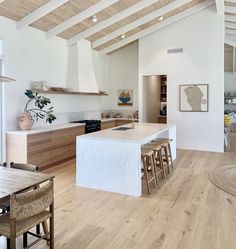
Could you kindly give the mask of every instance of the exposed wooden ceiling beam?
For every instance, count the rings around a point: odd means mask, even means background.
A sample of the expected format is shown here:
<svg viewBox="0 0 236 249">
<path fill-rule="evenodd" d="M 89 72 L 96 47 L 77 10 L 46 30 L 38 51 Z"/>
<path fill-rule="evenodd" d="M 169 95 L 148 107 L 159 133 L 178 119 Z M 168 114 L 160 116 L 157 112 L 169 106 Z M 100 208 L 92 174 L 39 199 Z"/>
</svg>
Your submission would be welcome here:
<svg viewBox="0 0 236 249">
<path fill-rule="evenodd" d="M 191 2 L 191 0 L 177 0 L 173 2 L 172 2 L 169 4 L 135 21 L 107 35 L 99 39 L 92 43 L 92 47 L 95 48 L 96 48 L 109 41 L 116 38 L 123 34 L 127 33 L 127 32 L 140 26 L 158 17 L 162 16 L 167 13 L 189 2 Z"/>
<path fill-rule="evenodd" d="M 68 46 L 70 46 L 77 42 L 78 40 L 86 38 L 92 35 L 121 20 L 129 16 L 158 1 L 159 0 L 142 0 L 136 4 L 122 11 L 115 15 L 114 15 L 107 19 L 82 32 L 68 40 Z"/>
<path fill-rule="evenodd" d="M 225 6 L 225 12 L 228 13 L 234 13 L 235 15 L 236 11 L 236 7 L 229 6 Z"/>
<path fill-rule="evenodd" d="M 39 19 L 52 11 L 57 8 L 69 1 L 70 0 L 52 0 L 43 5 L 39 8 L 29 14 L 21 19 L 16 23 L 17 27 L 17 29 L 21 29 L 29 25 L 35 21 Z"/>
<path fill-rule="evenodd" d="M 101 49 L 101 53 L 106 54 L 111 53 L 111 52 L 120 48 L 132 42 L 150 34 L 167 26 L 185 18 L 198 12 L 215 4 L 215 0 L 207 0 L 199 4 L 173 16 L 165 20 L 150 27 L 131 36 L 126 38 L 121 41 L 114 44 L 102 50 Z"/>
<path fill-rule="evenodd" d="M 236 42 L 236 35 L 232 34 L 226 34 L 225 37 L 226 39 L 231 40 Z"/>
<path fill-rule="evenodd" d="M 236 22 L 236 16 L 230 15 L 225 15 L 225 21 L 232 22 Z"/>
<path fill-rule="evenodd" d="M 67 29 L 90 17 L 106 8 L 119 1 L 120 0 L 101 0 L 101 1 L 96 4 L 95 4 L 81 12 L 74 16 L 70 18 L 58 25 L 46 32 L 46 37 L 49 38 L 58 34 L 59 34 Z"/>
<path fill-rule="evenodd" d="M 231 29 L 227 29 L 226 27 L 225 33 L 227 34 L 236 35 L 236 30 Z"/>
<path fill-rule="evenodd" d="M 234 29 L 236 29 L 236 23 L 228 22 L 226 20 L 225 24 L 225 28 Z"/>
<path fill-rule="evenodd" d="M 217 12 L 219 14 L 223 14 L 224 12 L 225 7 L 224 4 L 224 0 L 215 0 Z"/>
</svg>

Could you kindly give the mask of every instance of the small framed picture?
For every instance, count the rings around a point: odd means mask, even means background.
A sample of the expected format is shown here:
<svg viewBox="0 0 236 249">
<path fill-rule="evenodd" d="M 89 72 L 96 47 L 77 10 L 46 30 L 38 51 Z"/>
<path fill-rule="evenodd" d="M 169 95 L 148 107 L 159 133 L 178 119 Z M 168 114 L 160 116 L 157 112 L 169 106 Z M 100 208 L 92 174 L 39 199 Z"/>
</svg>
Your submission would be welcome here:
<svg viewBox="0 0 236 249">
<path fill-rule="evenodd" d="M 180 85 L 179 88 L 179 110 L 182 112 L 208 112 L 208 84 L 190 84 L 188 85 Z"/>
<path fill-rule="evenodd" d="M 118 100 L 118 106 L 132 106 L 133 104 L 133 90 L 131 89 L 119 89 L 117 93 L 117 98 L 118 96 L 117 102 Z"/>
</svg>

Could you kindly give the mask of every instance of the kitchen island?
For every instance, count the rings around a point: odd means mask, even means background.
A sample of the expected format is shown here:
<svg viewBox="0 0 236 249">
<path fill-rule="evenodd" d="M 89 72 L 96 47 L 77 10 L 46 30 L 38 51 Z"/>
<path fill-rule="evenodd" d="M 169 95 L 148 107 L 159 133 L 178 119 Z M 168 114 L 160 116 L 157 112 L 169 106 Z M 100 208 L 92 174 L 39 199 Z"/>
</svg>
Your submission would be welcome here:
<svg viewBox="0 0 236 249">
<path fill-rule="evenodd" d="M 171 145 L 173 160 L 176 158 L 176 126 L 167 124 L 141 123 L 135 123 L 122 126 L 84 135 L 77 137 L 76 156 L 76 182 L 77 186 L 113 192 L 135 196 L 140 196 L 142 191 L 141 186 L 141 146 L 157 138 L 168 138 L 172 139 Z M 125 127 L 130 128 L 126 130 L 120 129 Z"/>
</svg>

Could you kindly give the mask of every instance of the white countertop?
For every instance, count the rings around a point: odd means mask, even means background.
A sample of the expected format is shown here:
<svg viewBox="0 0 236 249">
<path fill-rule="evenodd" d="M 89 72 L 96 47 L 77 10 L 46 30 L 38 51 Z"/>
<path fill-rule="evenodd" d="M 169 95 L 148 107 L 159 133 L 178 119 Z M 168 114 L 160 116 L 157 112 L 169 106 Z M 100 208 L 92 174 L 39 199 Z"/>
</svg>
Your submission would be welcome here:
<svg viewBox="0 0 236 249">
<path fill-rule="evenodd" d="M 103 130 L 98 132 L 88 134 L 77 137 L 77 139 L 102 140 L 123 141 L 139 143 L 143 143 L 147 141 L 151 141 L 153 139 L 158 135 L 166 131 L 170 128 L 175 127 L 175 125 L 168 124 L 146 123 L 134 123 L 134 129 L 131 129 L 124 131 L 113 130 L 117 128 L 117 127 L 112 128 Z M 132 124 L 122 125 L 121 127 L 132 127 Z"/>
<path fill-rule="evenodd" d="M 32 130 L 22 130 L 8 131 L 7 134 L 16 134 L 20 135 L 20 134 L 24 135 L 28 135 L 33 134 L 44 132 L 48 132 L 50 131 L 63 129 L 76 127 L 79 126 L 85 126 L 85 124 L 83 123 L 67 123 L 63 124 L 49 125 L 48 126 L 40 127 L 33 128 Z"/>
</svg>

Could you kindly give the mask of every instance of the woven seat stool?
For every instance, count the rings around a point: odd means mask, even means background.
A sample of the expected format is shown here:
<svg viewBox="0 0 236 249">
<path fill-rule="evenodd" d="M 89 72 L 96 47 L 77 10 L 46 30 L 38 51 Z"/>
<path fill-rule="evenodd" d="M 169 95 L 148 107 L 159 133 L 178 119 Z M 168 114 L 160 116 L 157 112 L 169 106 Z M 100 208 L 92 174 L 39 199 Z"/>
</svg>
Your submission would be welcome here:
<svg viewBox="0 0 236 249">
<path fill-rule="evenodd" d="M 154 155 L 154 164 L 156 169 L 157 181 L 158 179 L 158 175 L 161 174 L 163 180 L 165 178 L 165 174 L 163 161 L 162 152 L 162 148 L 161 146 L 156 144 L 149 143 L 145 145 L 144 144 L 143 148 L 150 149 L 153 151 Z"/>
<path fill-rule="evenodd" d="M 155 188 L 157 185 L 156 170 L 154 164 L 154 155 L 152 150 L 143 148 L 141 150 L 141 158 L 143 167 L 142 172 L 143 170 L 143 176 L 145 180 L 147 188 L 148 195 L 149 193 L 150 195 L 150 185 L 148 185 L 152 182 L 154 182 Z M 150 170 L 148 170 L 148 167 L 150 167 Z"/>
</svg>

